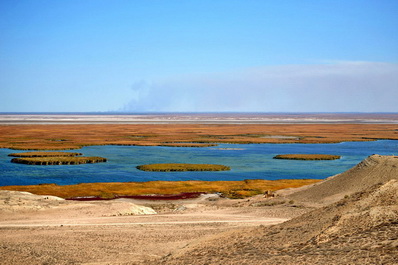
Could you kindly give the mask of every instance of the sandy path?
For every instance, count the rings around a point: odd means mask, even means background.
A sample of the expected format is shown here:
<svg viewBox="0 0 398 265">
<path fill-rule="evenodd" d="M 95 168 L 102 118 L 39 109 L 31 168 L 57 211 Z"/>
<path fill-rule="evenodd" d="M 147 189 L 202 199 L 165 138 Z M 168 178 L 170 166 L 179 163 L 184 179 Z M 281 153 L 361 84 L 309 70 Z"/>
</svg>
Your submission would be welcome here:
<svg viewBox="0 0 398 265">
<path fill-rule="evenodd" d="M 63 222 L 62 224 L 50 224 L 46 223 L 44 224 L 40 223 L 40 224 L 36 223 L 18 224 L 0 224 L 0 228 L 13 227 L 36 227 L 59 226 L 120 226 L 143 225 L 168 225 L 172 224 L 176 225 L 181 224 L 199 224 L 222 223 L 237 223 L 241 224 L 250 223 L 260 223 L 264 225 L 271 225 L 280 223 L 289 220 L 285 219 L 269 218 L 271 219 L 265 219 L 247 220 L 241 221 L 243 220 L 219 220 L 197 221 L 185 221 L 163 222 L 146 222 L 128 223 L 130 222 L 120 223 L 117 222 L 113 223 L 67 223 Z M 69 220 L 64 220 L 67 222 Z"/>
<path fill-rule="evenodd" d="M 84 218 L 41 220 L 43 219 L 31 220 L 24 220 L 2 221 L 0 223 L 0 228 L 13 227 L 34 227 L 57 226 L 122 226 L 145 225 L 167 225 L 190 224 L 200 224 L 223 223 L 239 223 L 241 226 L 249 223 L 255 223 L 258 225 L 270 225 L 280 223 L 289 219 L 283 218 L 255 217 L 242 215 L 220 214 L 217 215 L 205 214 L 200 215 L 196 214 L 171 215 L 143 216 L 108 217 L 94 217 Z"/>
</svg>

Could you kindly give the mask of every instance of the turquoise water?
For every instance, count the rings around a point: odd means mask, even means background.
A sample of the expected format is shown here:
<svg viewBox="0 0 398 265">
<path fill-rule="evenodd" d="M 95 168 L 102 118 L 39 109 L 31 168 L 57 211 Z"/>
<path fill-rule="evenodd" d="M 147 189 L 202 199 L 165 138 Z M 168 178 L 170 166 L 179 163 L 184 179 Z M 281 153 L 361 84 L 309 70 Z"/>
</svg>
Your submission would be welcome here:
<svg viewBox="0 0 398 265">
<path fill-rule="evenodd" d="M 266 179 L 270 180 L 281 179 L 308 178 L 322 179 L 344 171 L 355 165 L 368 156 L 374 154 L 389 155 L 398 154 L 398 141 L 383 140 L 371 142 L 347 142 L 334 144 L 221 144 L 217 147 L 199 148 L 173 147 L 108 146 L 93 146 L 71 151 L 81 152 L 86 156 L 102 156 L 109 160 L 105 163 L 77 165 L 35 166 L 11 163 L 8 154 L 17 151 L 8 149 L 0 149 L 0 186 L 9 185 L 24 185 L 46 183 L 54 183 L 62 185 L 92 182 L 137 182 L 159 180 L 225 180 Z M 140 171 L 134 168 L 138 165 L 151 163 L 196 163 L 223 164 L 231 167 L 231 171 L 217 172 L 146 172 Z M 275 155 L 288 153 L 312 153 L 342 155 L 341 160 L 325 161 L 300 161 L 271 159 Z"/>
</svg>

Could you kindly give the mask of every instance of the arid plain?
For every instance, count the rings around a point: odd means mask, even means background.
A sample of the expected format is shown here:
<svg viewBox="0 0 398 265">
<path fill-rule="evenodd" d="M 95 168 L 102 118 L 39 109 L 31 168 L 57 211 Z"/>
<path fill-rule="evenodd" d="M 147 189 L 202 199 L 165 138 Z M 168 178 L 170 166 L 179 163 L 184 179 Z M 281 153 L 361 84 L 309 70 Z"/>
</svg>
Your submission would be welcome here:
<svg viewBox="0 0 398 265">
<path fill-rule="evenodd" d="M 298 185 L 280 186 L 271 193 L 239 199 L 224 198 L 214 193 L 205 194 L 196 199 L 160 201 L 121 199 L 109 201 L 94 201 L 90 202 L 66 201 L 48 194 L 41 196 L 7 190 L 2 186 L 0 214 L 0 253 L 4 264 L 396 264 L 398 254 L 398 188 L 396 180 L 398 176 L 398 158 L 394 156 L 375 156 L 370 157 L 350 170 L 321 182 L 293 189 Z M 0 125 L 0 147 L 21 150 L 54 150 L 75 149 L 89 145 L 143 145 L 198 146 L 221 143 L 330 143 L 346 141 L 371 141 L 379 139 L 398 140 L 398 123 L 378 123 L 244 124 L 200 124 L 196 122 L 188 124 L 83 124 L 16 124 Z"/>
</svg>

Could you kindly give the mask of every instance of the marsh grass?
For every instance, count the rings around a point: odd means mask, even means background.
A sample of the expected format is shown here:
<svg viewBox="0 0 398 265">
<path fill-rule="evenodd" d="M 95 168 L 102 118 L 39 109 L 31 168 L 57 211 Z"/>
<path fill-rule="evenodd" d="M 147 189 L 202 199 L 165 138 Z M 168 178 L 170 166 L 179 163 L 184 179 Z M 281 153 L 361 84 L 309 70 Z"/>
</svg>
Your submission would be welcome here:
<svg viewBox="0 0 398 265">
<path fill-rule="evenodd" d="M 253 180 L 233 181 L 161 181 L 139 182 L 117 183 L 84 183 L 73 185 L 66 185 L 46 184 L 22 186 L 2 186 L 0 189 L 4 190 L 25 191 L 40 195 L 51 195 L 65 198 L 91 196 L 103 196 L 108 198 L 117 195 L 139 195 L 162 194 L 176 194 L 192 192 L 217 193 L 221 193 L 228 198 L 242 198 L 264 193 L 266 191 L 273 191 L 288 188 L 294 188 L 315 183 L 321 181 L 314 179 L 296 179 L 274 180 L 264 180 L 257 179 Z"/>
<path fill-rule="evenodd" d="M 82 153 L 63 152 L 25 152 L 23 153 L 13 153 L 8 155 L 8 156 L 17 157 L 73 157 L 82 155 Z"/>
<path fill-rule="evenodd" d="M 334 160 L 339 159 L 342 157 L 338 155 L 317 154 L 285 154 L 283 155 L 277 155 L 272 158 L 277 159 L 297 160 Z"/>
<path fill-rule="evenodd" d="M 84 146 L 103 145 L 135 145 L 146 146 L 163 145 L 167 143 L 201 143 L 205 144 L 228 143 L 334 143 L 346 141 L 372 141 L 380 139 L 398 139 L 397 129 L 398 125 L 394 124 L 275 124 L 166 124 L 116 124 L 111 126 L 104 124 L 74 124 L 68 125 L 0 125 L 0 147 L 21 150 L 61 150 L 78 149 Z"/>
<path fill-rule="evenodd" d="M 14 158 L 10 161 L 13 163 L 17 163 L 31 165 L 72 165 L 83 164 L 92 163 L 107 162 L 106 158 L 98 157 L 23 157 L 19 158 Z"/>
<path fill-rule="evenodd" d="M 217 146 L 217 144 L 213 144 L 209 143 L 208 144 L 204 143 L 164 143 L 159 145 L 159 146 L 170 147 L 212 147 Z"/>
<path fill-rule="evenodd" d="M 195 164 L 173 163 L 166 163 L 164 164 L 156 164 L 140 165 L 136 167 L 138 169 L 144 171 L 166 172 L 177 171 L 225 171 L 230 170 L 230 167 L 222 165 L 208 164 Z"/>
</svg>

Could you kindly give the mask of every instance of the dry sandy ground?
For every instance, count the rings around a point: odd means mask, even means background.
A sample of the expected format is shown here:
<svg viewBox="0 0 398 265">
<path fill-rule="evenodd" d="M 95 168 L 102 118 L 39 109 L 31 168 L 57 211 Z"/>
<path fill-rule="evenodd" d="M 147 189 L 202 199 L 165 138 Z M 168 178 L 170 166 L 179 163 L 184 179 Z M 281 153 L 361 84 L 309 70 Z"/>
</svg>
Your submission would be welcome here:
<svg viewBox="0 0 398 265">
<path fill-rule="evenodd" d="M 242 207 L 263 200 L 262 198 L 253 198 L 249 200 L 236 200 L 220 199 L 217 195 L 203 196 L 197 200 L 165 202 L 135 201 L 126 199 L 117 201 L 97 202 L 75 202 L 59 200 L 55 197 L 31 195 L 27 193 L 0 191 L 1 204 L 0 219 L 0 255 L 2 259 L 1 264 L 130 264 L 141 263 L 145 264 L 147 259 L 160 258 L 189 244 L 217 233 L 233 230 L 237 228 L 276 224 L 303 213 L 305 209 L 288 205 L 281 205 L 274 207 Z M 153 207 L 159 213 L 154 214 Z M 138 204 L 151 206 L 136 206 Z"/>
<path fill-rule="evenodd" d="M 358 193 L 349 196 L 331 205 L 314 210 L 281 224 L 269 227 L 260 227 L 241 229 L 219 235 L 210 240 L 188 246 L 161 260 L 161 264 L 398 264 L 398 180 L 392 180 L 382 185 L 377 185 Z"/>
<path fill-rule="evenodd" d="M 166 202 L 152 202 L 125 200 L 101 202 L 70 202 L 47 196 L 37 196 L 24 193 L 0 191 L 0 264 L 398 264 L 398 180 L 398 157 L 371 156 L 352 169 L 306 189 L 283 191 L 278 198 L 268 199 L 259 196 L 243 200 L 231 200 L 219 198 L 215 195 L 207 195 L 195 200 Z"/>
</svg>

